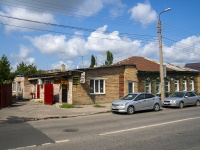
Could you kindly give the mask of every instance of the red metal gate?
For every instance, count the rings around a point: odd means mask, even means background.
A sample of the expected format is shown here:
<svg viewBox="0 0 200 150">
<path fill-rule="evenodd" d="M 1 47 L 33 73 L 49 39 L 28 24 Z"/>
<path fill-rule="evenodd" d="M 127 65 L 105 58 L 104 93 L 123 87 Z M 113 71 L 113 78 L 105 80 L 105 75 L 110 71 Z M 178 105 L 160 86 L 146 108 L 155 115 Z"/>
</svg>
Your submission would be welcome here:
<svg viewBox="0 0 200 150">
<path fill-rule="evenodd" d="M 12 104 L 12 84 L 1 84 L 0 87 L 0 108 L 7 107 L 7 106 L 11 106 Z"/>
<path fill-rule="evenodd" d="M 53 103 L 53 84 L 44 84 L 44 103 L 47 104 L 52 105 Z"/>
<path fill-rule="evenodd" d="M 40 85 L 37 85 L 37 98 L 40 98 Z"/>
</svg>

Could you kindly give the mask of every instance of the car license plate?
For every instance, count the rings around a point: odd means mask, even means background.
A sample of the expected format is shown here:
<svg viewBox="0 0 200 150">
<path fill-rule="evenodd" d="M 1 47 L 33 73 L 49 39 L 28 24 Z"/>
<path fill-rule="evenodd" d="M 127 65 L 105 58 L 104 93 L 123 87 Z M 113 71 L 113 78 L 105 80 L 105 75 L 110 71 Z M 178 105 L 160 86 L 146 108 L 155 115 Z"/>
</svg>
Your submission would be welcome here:
<svg viewBox="0 0 200 150">
<path fill-rule="evenodd" d="M 169 102 L 164 102 L 164 105 L 169 105 Z"/>
</svg>

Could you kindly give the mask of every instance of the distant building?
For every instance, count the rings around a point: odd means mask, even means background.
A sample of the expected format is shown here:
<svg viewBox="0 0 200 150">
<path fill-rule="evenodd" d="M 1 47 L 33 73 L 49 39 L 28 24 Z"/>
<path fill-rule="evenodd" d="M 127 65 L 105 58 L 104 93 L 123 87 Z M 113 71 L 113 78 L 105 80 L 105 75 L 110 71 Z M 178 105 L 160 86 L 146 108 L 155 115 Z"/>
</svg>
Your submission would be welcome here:
<svg viewBox="0 0 200 150">
<path fill-rule="evenodd" d="M 198 63 L 187 63 L 185 66 L 185 67 L 193 69 L 198 70 L 200 71 L 200 62 Z"/>
</svg>

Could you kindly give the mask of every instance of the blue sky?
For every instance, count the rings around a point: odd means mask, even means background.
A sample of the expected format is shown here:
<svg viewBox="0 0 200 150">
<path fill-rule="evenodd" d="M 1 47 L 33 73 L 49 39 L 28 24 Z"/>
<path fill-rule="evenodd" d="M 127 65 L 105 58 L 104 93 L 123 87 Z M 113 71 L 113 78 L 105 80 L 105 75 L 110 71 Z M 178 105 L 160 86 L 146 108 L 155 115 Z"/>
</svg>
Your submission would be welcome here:
<svg viewBox="0 0 200 150">
<path fill-rule="evenodd" d="M 114 58 L 114 63 L 132 56 L 138 56 L 147 57 L 152 59 L 159 60 L 159 53 L 157 27 L 158 17 L 159 13 L 163 11 L 167 8 L 171 8 L 171 10 L 162 14 L 161 15 L 163 43 L 163 57 L 165 62 L 183 66 L 187 63 L 199 62 L 200 46 L 200 39 L 199 32 L 200 22 L 198 14 L 200 14 L 200 0 L 194 0 L 190 1 L 182 0 L 133 0 L 56 0 L 0 0 L 0 57 L 4 54 L 8 57 L 14 72 L 18 63 L 23 61 L 28 64 L 32 64 L 36 65 L 38 69 L 50 70 L 51 69 L 60 69 L 63 62 L 66 66 L 67 70 L 90 66 L 91 54 L 97 58 L 97 65 L 101 66 L 105 62 L 106 56 L 106 51 L 112 51 Z"/>
</svg>

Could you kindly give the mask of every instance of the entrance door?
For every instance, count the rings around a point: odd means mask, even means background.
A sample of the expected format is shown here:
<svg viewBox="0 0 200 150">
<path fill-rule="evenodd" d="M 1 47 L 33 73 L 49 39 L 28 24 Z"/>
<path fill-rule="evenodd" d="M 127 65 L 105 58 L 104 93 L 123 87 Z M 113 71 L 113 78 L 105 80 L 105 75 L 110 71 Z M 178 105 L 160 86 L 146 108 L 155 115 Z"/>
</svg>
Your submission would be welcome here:
<svg viewBox="0 0 200 150">
<path fill-rule="evenodd" d="M 67 84 L 62 84 L 62 102 L 63 102 L 67 103 Z"/>
<path fill-rule="evenodd" d="M 40 98 L 40 85 L 37 85 L 37 98 Z"/>
<path fill-rule="evenodd" d="M 130 93 L 134 93 L 134 82 L 130 81 L 128 83 L 128 92 Z"/>
<path fill-rule="evenodd" d="M 53 84 L 44 84 L 44 103 L 47 104 L 52 105 L 53 103 Z"/>
</svg>

